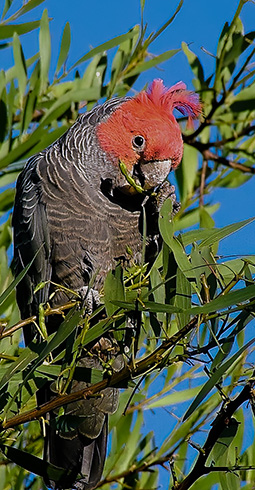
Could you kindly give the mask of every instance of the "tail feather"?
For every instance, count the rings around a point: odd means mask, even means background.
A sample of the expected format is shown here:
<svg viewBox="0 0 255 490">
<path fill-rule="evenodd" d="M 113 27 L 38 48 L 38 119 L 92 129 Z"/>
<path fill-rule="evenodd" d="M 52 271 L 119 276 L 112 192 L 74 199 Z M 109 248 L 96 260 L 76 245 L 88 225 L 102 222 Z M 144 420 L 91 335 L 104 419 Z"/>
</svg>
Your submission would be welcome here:
<svg viewBox="0 0 255 490">
<path fill-rule="evenodd" d="M 104 425 L 97 439 L 91 439 L 78 434 L 71 439 L 65 439 L 56 433 L 54 429 L 48 427 L 46 441 L 45 456 L 50 463 L 58 467 L 64 468 L 67 472 L 58 482 L 50 480 L 44 482 L 54 490 L 60 490 L 70 488 L 77 490 L 93 490 L 101 478 L 103 470 L 106 455 L 108 418 L 106 414 Z"/>
</svg>

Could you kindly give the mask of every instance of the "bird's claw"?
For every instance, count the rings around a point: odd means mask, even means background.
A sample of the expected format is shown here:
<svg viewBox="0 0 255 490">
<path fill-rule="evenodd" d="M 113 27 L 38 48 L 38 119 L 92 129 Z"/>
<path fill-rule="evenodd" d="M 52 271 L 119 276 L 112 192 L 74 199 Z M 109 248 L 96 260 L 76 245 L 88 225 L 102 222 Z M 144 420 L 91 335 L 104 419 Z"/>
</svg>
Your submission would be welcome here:
<svg viewBox="0 0 255 490">
<path fill-rule="evenodd" d="M 100 296 L 97 290 L 93 289 L 88 286 L 82 286 L 84 287 L 80 288 L 78 292 L 83 302 L 86 309 L 86 311 L 90 316 L 96 308 L 100 306 L 101 303 Z"/>
<path fill-rule="evenodd" d="M 160 210 L 166 199 L 170 198 L 172 202 L 173 207 L 172 211 L 174 216 L 178 211 L 179 211 L 181 206 L 179 202 L 177 201 L 175 191 L 175 186 L 170 184 L 168 181 L 165 181 L 160 187 L 157 193 L 156 198 L 158 209 L 159 210 Z"/>
</svg>

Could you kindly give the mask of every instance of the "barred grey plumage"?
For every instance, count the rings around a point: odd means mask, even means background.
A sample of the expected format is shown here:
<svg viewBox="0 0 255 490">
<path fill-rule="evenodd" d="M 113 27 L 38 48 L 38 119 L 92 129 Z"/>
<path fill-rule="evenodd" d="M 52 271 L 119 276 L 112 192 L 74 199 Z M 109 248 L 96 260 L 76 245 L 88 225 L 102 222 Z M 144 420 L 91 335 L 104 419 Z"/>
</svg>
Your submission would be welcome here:
<svg viewBox="0 0 255 490">
<path fill-rule="evenodd" d="M 79 117 L 73 126 L 55 143 L 29 160 L 18 180 L 13 219 L 15 269 L 17 274 L 37 255 L 26 276 L 17 287 L 17 299 L 22 319 L 38 313 L 39 304 L 47 301 L 52 291 L 51 283 L 34 294 L 34 288 L 39 282 L 50 280 L 78 292 L 87 285 L 92 275 L 97 271 L 94 288 L 100 290 L 107 272 L 114 266 L 120 257 L 128 259 L 127 246 L 133 251 L 133 257 L 139 262 L 142 248 L 142 229 L 143 205 L 146 213 L 147 229 L 146 259 L 150 262 L 158 250 L 158 218 L 159 206 L 169 195 L 175 204 L 174 188 L 165 180 L 171 168 L 172 151 L 175 165 L 179 163 L 182 153 L 182 141 L 179 127 L 171 112 L 167 101 L 167 110 L 162 113 L 168 92 L 170 101 L 174 100 L 175 87 L 166 92 L 160 81 L 156 81 L 150 91 L 141 93 L 137 98 L 113 99 Z M 67 405 L 67 412 L 82 416 L 82 423 L 73 431 L 57 433 L 52 425 L 48 427 L 45 456 L 50 462 L 71 471 L 71 476 L 60 481 L 46 482 L 56 489 L 72 487 L 81 490 L 93 489 L 101 477 L 105 458 L 107 431 L 107 414 L 117 410 L 117 389 L 107 388 L 102 397 Z M 109 141 L 98 132 L 98 128 L 105 128 L 115 114 L 123 118 L 123 124 L 115 124 L 113 139 L 120 146 L 128 141 L 124 155 L 136 182 L 148 189 L 158 187 L 158 197 L 148 197 L 132 192 L 120 170 L 115 147 L 109 150 Z M 90 356 L 85 354 L 80 364 L 88 368 L 100 368 L 99 349 L 102 357 L 112 355 L 114 369 L 122 369 L 123 362 L 118 345 L 109 338 L 102 338 L 92 346 Z M 176 91 L 176 99 L 180 98 L 179 106 L 188 111 L 187 106 L 194 112 L 198 103 L 191 94 L 178 84 Z M 41 404 L 54 394 L 54 386 L 40 390 L 38 400 Z M 50 302 L 53 306 L 64 302 L 68 296 L 57 293 Z M 26 344 L 37 334 L 34 328 L 24 331 Z M 48 331 L 56 330 L 56 324 L 48 319 Z M 72 391 L 81 388 L 81 382 L 73 380 Z M 127 108 L 131 100 L 131 106 L 134 100 L 138 103 L 137 110 Z M 131 162 L 127 160 L 129 152 L 135 155 Z M 149 142 L 153 140 L 153 151 L 149 152 Z M 136 127 L 140 124 L 141 130 L 137 133 Z M 108 342 L 112 342 L 110 351 Z"/>
</svg>

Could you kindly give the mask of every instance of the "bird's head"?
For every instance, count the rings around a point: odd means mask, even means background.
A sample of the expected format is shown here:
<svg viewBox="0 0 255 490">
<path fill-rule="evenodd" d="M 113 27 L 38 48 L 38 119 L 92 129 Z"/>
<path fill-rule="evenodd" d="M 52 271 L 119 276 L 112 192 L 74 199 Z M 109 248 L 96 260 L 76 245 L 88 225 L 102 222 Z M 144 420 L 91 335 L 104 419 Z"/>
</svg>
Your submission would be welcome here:
<svg viewBox="0 0 255 490">
<path fill-rule="evenodd" d="M 163 84 L 162 80 L 154 80 L 148 90 L 140 92 L 137 96 L 125 100 L 107 119 L 98 125 L 97 132 L 99 143 L 101 147 L 113 164 L 117 166 L 120 161 L 124 163 L 129 173 L 137 184 L 141 185 L 145 190 L 152 189 L 162 183 L 167 177 L 171 169 L 175 169 L 180 163 L 183 152 L 183 142 L 180 127 L 173 114 L 173 110 L 177 109 L 184 115 L 188 117 L 188 124 L 192 124 L 192 119 L 198 117 L 201 111 L 201 107 L 197 94 L 186 90 L 186 84 L 180 82 L 168 89 Z M 126 192 L 134 192 L 133 188 L 129 185 L 120 171 L 118 180 L 119 188 Z"/>
</svg>

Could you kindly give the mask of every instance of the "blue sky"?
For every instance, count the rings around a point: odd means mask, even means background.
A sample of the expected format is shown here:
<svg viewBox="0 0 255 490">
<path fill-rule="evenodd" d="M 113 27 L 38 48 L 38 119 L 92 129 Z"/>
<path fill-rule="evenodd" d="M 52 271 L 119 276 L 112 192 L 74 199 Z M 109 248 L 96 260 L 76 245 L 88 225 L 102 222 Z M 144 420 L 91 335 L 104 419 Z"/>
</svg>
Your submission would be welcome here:
<svg viewBox="0 0 255 490">
<path fill-rule="evenodd" d="M 53 74 L 58 53 L 60 40 L 65 22 L 70 21 L 72 35 L 71 48 L 68 62 L 69 66 L 79 59 L 89 49 L 125 32 L 140 21 L 140 0 L 130 0 L 126 2 L 119 0 L 97 0 L 90 2 L 83 0 L 46 0 L 36 11 L 39 19 L 44 8 L 48 9 L 49 15 L 52 19 L 51 24 L 53 61 L 52 68 Z M 207 76 L 213 71 L 213 59 L 202 51 L 201 47 L 212 53 L 216 52 L 217 41 L 225 21 L 231 20 L 239 2 L 238 0 L 184 0 L 184 6 L 172 24 L 151 47 L 152 54 L 159 54 L 167 50 L 180 47 L 182 41 L 187 42 L 200 58 L 205 65 Z M 214 203 L 220 201 L 222 206 L 214 216 L 217 226 L 223 226 L 255 215 L 255 179 L 253 178 L 240 188 L 236 189 L 218 189 L 212 197 Z M 139 91 L 145 83 L 159 77 L 164 80 L 165 85 L 170 86 L 181 79 L 187 84 L 188 88 L 192 88 L 192 74 L 184 55 L 180 53 L 166 62 L 158 69 L 154 69 L 142 75 L 134 87 Z M 146 0 L 145 5 L 144 19 L 148 24 L 148 32 L 158 29 L 173 13 L 178 4 L 177 0 Z M 224 254 L 254 254 L 255 232 L 255 224 L 251 224 L 235 236 L 224 241 L 219 251 Z M 246 31 L 254 30 L 255 4 L 247 3 L 244 8 L 241 17 Z M 31 35 L 22 37 L 26 57 L 34 54 L 38 47 L 38 36 L 36 33 L 31 44 Z M 1 64 L 10 66 L 11 51 L 2 55 Z M 158 432 L 165 430 L 166 420 L 163 416 L 158 419 Z M 35 20 L 35 13 L 27 16 L 27 20 Z M 164 476 L 160 483 L 166 484 Z M 15 5 L 21 2 L 13 0 Z M 151 421 L 155 424 L 155 418 Z"/>
</svg>

